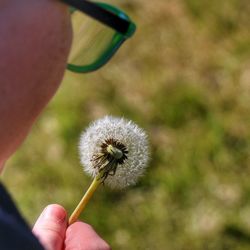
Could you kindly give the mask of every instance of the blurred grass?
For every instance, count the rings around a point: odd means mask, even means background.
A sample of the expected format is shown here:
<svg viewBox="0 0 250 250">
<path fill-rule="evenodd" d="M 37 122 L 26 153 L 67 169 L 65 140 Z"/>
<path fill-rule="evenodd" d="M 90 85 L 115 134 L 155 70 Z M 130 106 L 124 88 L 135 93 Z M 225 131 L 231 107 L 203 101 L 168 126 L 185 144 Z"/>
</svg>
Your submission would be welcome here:
<svg viewBox="0 0 250 250">
<path fill-rule="evenodd" d="M 47 203 L 59 203 L 65 206 L 70 213 L 78 202 L 91 179 L 84 175 L 79 164 L 77 144 L 80 133 L 92 120 L 107 114 L 122 116 L 133 120 L 146 129 L 150 138 L 152 149 L 152 159 L 148 171 L 137 186 L 122 192 L 114 192 L 105 188 L 99 189 L 81 218 L 92 225 L 115 249 L 209 249 L 249 249 L 250 245 L 250 86 L 250 5 L 248 0 L 209 1 L 187 0 L 183 1 L 177 0 L 164 1 L 124 0 L 120 1 L 110 1 L 128 11 L 139 26 L 136 36 L 127 42 L 111 62 L 101 70 L 91 74 L 78 76 L 68 72 L 58 93 L 35 125 L 31 134 L 19 151 L 9 162 L 8 167 L 4 174 L 4 181 L 27 219 L 32 223 Z"/>
</svg>

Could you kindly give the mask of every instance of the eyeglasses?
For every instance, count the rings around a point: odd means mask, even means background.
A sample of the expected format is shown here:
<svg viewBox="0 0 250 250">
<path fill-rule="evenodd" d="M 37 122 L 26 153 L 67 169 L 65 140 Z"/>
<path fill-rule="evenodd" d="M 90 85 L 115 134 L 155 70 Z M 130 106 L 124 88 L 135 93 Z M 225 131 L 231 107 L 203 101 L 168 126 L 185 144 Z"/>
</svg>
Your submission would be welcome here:
<svg viewBox="0 0 250 250">
<path fill-rule="evenodd" d="M 73 37 L 72 48 L 69 56 L 69 60 L 67 68 L 73 72 L 82 73 L 90 72 L 98 69 L 108 62 L 115 53 L 124 42 L 133 35 L 136 29 L 136 25 L 132 21 L 125 13 L 115 7 L 105 3 L 96 3 L 83 0 L 60 0 L 71 6 L 71 12 L 73 32 Z"/>
</svg>

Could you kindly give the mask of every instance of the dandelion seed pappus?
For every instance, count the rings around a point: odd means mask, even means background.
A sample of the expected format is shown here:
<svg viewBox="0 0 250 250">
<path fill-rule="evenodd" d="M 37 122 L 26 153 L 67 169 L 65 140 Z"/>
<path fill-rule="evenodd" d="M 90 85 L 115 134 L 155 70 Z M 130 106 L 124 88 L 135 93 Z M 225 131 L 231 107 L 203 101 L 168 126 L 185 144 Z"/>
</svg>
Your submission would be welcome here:
<svg viewBox="0 0 250 250">
<path fill-rule="evenodd" d="M 143 175 L 148 165 L 149 155 L 149 145 L 147 136 L 143 129 L 142 129 L 130 120 L 111 116 L 106 116 L 91 123 L 83 132 L 80 139 L 79 150 L 80 148 L 80 160 L 85 172 L 89 175 L 97 179 L 112 189 L 122 189 L 136 184 L 138 179 Z"/>
</svg>

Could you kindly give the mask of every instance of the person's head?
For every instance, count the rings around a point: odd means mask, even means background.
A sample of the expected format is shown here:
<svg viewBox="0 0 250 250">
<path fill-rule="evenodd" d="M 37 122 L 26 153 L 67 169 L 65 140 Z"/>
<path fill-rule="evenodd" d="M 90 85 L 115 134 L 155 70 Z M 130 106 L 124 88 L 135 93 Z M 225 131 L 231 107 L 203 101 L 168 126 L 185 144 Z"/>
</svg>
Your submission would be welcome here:
<svg viewBox="0 0 250 250">
<path fill-rule="evenodd" d="M 1 57 L 0 64 L 0 164 L 8 158 L 16 149 L 26 136 L 32 124 L 38 115 L 54 94 L 60 83 L 65 70 L 72 37 L 70 17 L 68 6 L 57 0 L 0 0 L 0 53 Z"/>
<path fill-rule="evenodd" d="M 126 14 L 114 7 L 107 4 L 90 2 L 81 0 L 0 0 L 0 53 L 1 57 L 0 65 L 0 171 L 2 164 L 16 149 L 25 138 L 37 117 L 56 91 L 61 81 L 67 65 L 67 61 L 72 41 L 72 33 L 74 34 L 73 47 L 77 48 L 77 52 L 70 55 L 68 67 L 72 71 L 84 73 L 96 70 L 107 62 L 127 38 L 131 37 L 135 30 L 135 25 Z M 94 35 L 89 24 L 85 19 L 85 14 L 97 20 L 99 24 L 105 25 L 104 34 L 96 30 Z M 93 41 L 88 38 L 88 29 L 92 35 Z M 69 6 L 74 7 L 74 10 L 69 11 Z M 90 45 L 93 50 L 88 50 Z M 73 17 L 74 22 L 70 22 Z"/>
</svg>

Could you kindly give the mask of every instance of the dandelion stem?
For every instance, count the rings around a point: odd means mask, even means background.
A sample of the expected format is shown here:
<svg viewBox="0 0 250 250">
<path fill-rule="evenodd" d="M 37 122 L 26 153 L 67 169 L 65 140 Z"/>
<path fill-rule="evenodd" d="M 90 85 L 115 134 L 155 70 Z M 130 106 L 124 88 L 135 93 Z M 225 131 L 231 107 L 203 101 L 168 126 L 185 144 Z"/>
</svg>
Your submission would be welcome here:
<svg viewBox="0 0 250 250">
<path fill-rule="evenodd" d="M 77 221 L 77 220 L 81 213 L 84 209 L 87 204 L 102 181 L 100 177 L 99 178 L 99 174 L 98 176 L 96 176 L 88 189 L 79 203 L 70 217 L 68 223 L 70 225 Z"/>
</svg>

